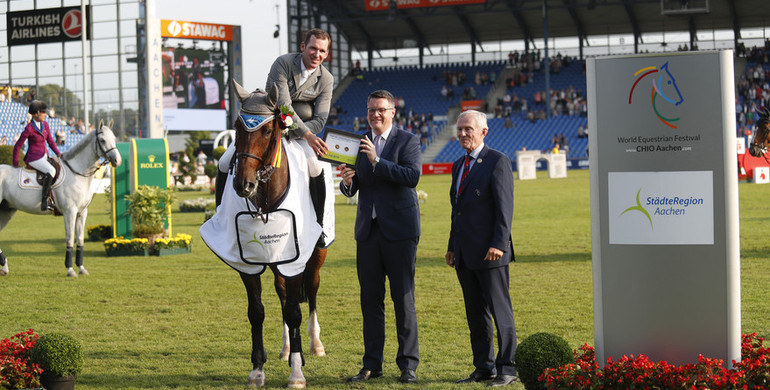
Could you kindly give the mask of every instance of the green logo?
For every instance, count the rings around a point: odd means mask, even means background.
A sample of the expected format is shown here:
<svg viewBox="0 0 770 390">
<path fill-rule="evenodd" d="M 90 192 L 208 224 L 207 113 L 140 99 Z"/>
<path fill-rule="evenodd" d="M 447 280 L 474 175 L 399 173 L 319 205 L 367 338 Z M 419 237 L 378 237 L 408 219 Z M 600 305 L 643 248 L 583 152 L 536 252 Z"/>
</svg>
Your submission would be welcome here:
<svg viewBox="0 0 770 390">
<path fill-rule="evenodd" d="M 651 218 L 647 210 L 642 207 L 639 197 L 640 196 L 641 188 L 640 188 L 637 193 L 636 198 L 636 206 L 634 206 L 630 207 L 623 211 L 620 215 L 621 216 L 627 212 L 633 210 L 638 211 L 645 215 L 649 221 L 652 228 L 653 224 L 653 223 Z"/>
<path fill-rule="evenodd" d="M 257 239 L 257 236 L 255 231 L 253 238 L 253 240 L 247 242 L 247 244 L 250 243 L 254 242 L 260 245 L 260 246 L 264 251 L 264 246 L 262 242 Z"/>
</svg>

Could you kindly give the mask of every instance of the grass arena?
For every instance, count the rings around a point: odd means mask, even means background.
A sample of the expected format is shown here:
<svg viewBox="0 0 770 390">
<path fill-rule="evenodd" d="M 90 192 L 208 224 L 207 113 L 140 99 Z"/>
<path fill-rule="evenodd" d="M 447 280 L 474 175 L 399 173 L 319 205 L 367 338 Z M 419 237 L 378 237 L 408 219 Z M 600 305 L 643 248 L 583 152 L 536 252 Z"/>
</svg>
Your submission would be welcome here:
<svg viewBox="0 0 770 390">
<path fill-rule="evenodd" d="M 201 241 L 198 231 L 204 213 L 180 213 L 177 201 L 173 209 L 173 232 L 193 235 L 193 251 L 189 254 L 160 257 L 107 257 L 101 242 L 85 242 L 84 263 L 92 275 L 67 279 L 63 266 L 64 228 L 60 217 L 19 214 L 0 235 L 0 246 L 9 258 L 10 275 L 0 278 L 0 339 L 30 328 L 41 334 L 66 331 L 82 342 L 86 365 L 77 380 L 77 389 L 244 389 L 250 366 L 251 343 L 244 288 L 238 274 L 215 257 Z M 545 172 L 538 172 L 538 180 L 515 181 L 513 239 L 517 262 L 511 265 L 511 294 L 519 341 L 536 332 L 550 332 L 564 337 L 573 349 L 593 341 L 591 241 L 588 170 L 572 170 L 565 179 L 548 179 Z M 454 381 L 473 369 L 461 291 L 454 271 L 445 264 L 450 210 L 448 195 L 451 175 L 422 176 L 418 188 L 429 195 L 421 207 L 422 236 L 418 245 L 415 294 L 420 340 L 419 388 L 436 389 L 455 388 Z M 397 380 L 395 327 L 390 299 L 386 298 L 386 337 L 384 377 L 359 385 L 346 384 L 344 379 L 358 372 L 363 347 L 353 233 L 356 208 L 337 195 L 336 206 L 336 240 L 321 271 L 321 287 L 319 293 L 319 319 L 326 357 L 307 355 L 304 370 L 309 388 L 330 389 L 366 388 L 371 389 L 404 388 Z M 742 332 L 770 337 L 770 244 L 766 238 L 770 212 L 765 203 L 766 186 L 740 182 L 740 193 Z M 272 288 L 272 276 L 268 271 L 263 278 L 266 313 L 264 333 L 268 357 L 265 388 L 285 388 L 288 363 L 278 360 L 282 328 L 279 302 Z M 90 206 L 87 226 L 110 223 L 110 207 L 106 195 L 97 194 Z M 177 192 L 178 201 L 213 196 L 207 192 Z M 307 306 L 303 305 L 303 329 L 307 326 Z M 308 336 L 303 333 L 303 349 L 307 351 Z M 479 389 L 484 383 L 461 386 Z M 513 388 L 524 389 L 519 382 Z"/>
</svg>

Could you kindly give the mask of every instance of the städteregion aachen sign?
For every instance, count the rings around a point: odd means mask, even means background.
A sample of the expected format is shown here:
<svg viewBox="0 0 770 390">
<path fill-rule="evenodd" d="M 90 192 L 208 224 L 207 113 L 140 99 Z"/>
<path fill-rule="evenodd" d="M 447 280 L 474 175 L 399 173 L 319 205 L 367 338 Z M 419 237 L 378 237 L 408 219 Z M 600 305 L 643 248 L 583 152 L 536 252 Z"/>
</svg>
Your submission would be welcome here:
<svg viewBox="0 0 770 390">
<path fill-rule="evenodd" d="M 68 41 L 73 40 L 80 40 L 83 29 L 83 20 L 80 6 L 42 9 L 7 13 L 7 41 L 9 46 Z M 86 9 L 86 20 L 90 21 L 91 10 L 89 5 Z M 85 37 L 90 40 L 90 24 L 89 22 Z"/>
</svg>

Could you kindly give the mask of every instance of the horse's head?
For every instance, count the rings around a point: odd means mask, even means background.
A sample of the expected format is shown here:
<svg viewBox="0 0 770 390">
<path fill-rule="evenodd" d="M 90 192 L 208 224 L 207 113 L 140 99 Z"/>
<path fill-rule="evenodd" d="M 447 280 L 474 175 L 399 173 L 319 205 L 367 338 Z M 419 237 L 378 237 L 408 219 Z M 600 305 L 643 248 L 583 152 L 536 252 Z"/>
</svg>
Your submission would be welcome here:
<svg viewBox="0 0 770 390">
<path fill-rule="evenodd" d="M 105 126 L 103 120 L 101 120 L 96 131 L 96 141 L 98 153 L 99 156 L 109 161 L 113 167 L 121 165 L 122 160 L 121 156 L 116 146 L 116 138 L 111 128 L 114 122 L 111 121 L 108 126 Z"/>
<path fill-rule="evenodd" d="M 762 157 L 767 152 L 768 146 L 770 143 L 770 110 L 766 109 L 764 113 L 762 113 L 756 123 L 754 134 L 754 136 L 750 144 L 749 151 L 750 154 L 755 157 Z"/>
<path fill-rule="evenodd" d="M 664 99 L 677 106 L 683 102 L 683 97 L 676 83 L 676 81 L 669 69 L 669 63 L 667 62 L 662 66 L 660 68 L 658 82 L 658 89 L 657 91 Z"/>
<path fill-rule="evenodd" d="M 277 119 L 281 112 L 276 108 L 278 99 L 278 88 L 272 88 L 270 94 L 258 89 L 253 92 L 249 92 L 233 80 L 234 87 L 241 101 L 241 107 L 239 116 L 234 126 L 236 131 L 235 144 L 235 158 L 236 163 L 235 176 L 233 182 L 234 189 L 239 196 L 250 198 L 256 194 L 259 182 L 267 182 L 274 171 L 273 160 L 276 154 L 281 152 L 278 146 L 282 130 Z"/>
</svg>

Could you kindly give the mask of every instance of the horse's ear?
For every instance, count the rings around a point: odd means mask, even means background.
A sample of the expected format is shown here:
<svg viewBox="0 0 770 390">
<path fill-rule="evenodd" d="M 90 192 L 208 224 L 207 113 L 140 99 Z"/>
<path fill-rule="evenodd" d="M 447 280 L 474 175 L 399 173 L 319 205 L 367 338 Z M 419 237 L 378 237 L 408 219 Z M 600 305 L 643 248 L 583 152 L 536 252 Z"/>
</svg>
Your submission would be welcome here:
<svg viewBox="0 0 770 390">
<path fill-rule="evenodd" d="M 241 101 L 242 102 L 249 98 L 251 94 L 243 87 L 239 84 L 233 79 L 232 81 L 237 95 L 238 95 Z"/>
<path fill-rule="evenodd" d="M 108 126 L 111 130 L 112 128 L 113 130 L 114 120 L 111 120 L 109 124 L 108 125 Z"/>
<path fill-rule="evenodd" d="M 98 127 L 100 129 L 104 126 L 104 122 L 103 119 L 100 119 L 100 121 Z"/>
<path fill-rule="evenodd" d="M 277 104 L 279 95 L 277 85 L 274 83 L 268 94 L 266 102 L 266 105 L 273 107 Z"/>
</svg>

